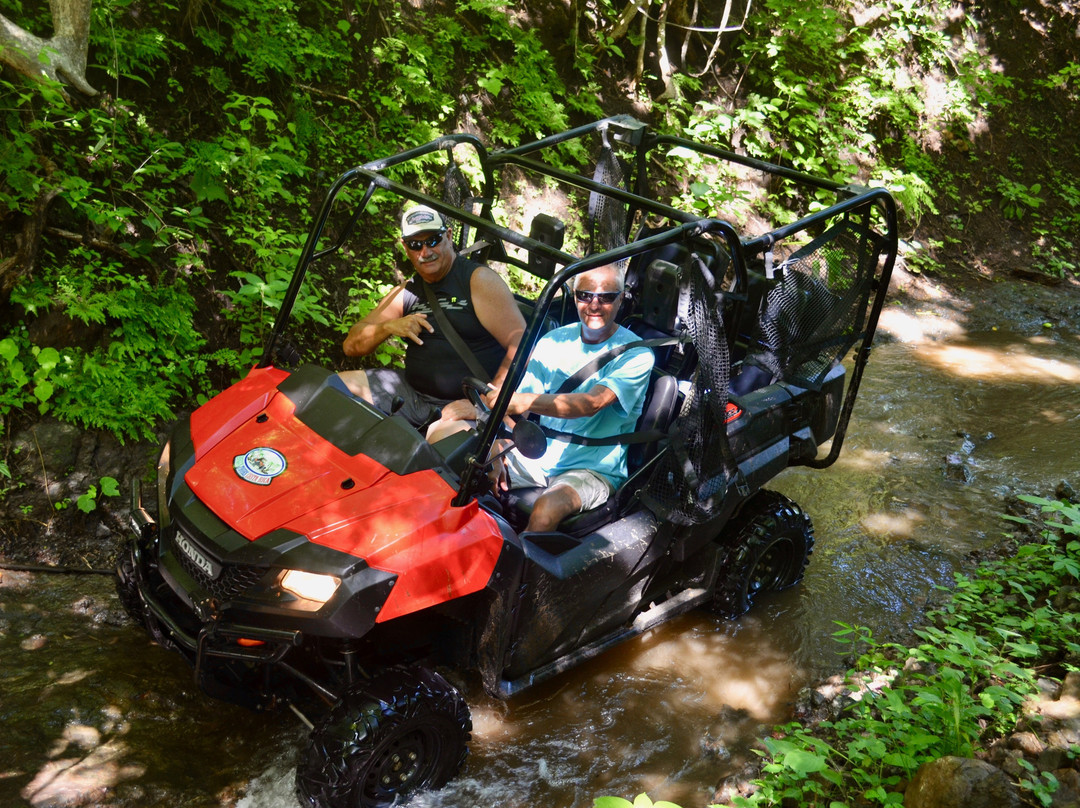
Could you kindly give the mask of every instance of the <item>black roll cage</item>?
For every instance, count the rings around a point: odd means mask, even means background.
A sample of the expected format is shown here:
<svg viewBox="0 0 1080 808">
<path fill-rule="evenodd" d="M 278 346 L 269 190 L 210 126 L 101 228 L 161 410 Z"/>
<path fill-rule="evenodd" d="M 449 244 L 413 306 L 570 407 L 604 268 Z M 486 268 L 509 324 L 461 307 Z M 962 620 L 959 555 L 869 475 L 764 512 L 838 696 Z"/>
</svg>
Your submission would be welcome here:
<svg viewBox="0 0 1080 808">
<path fill-rule="evenodd" d="M 482 473 L 482 462 L 495 440 L 511 394 L 524 376 L 527 361 L 539 337 L 558 291 L 577 274 L 679 242 L 712 235 L 726 246 L 734 279 L 723 299 L 733 307 L 728 322 L 730 344 L 746 298 L 749 257 L 768 253 L 777 241 L 845 214 L 865 216 L 868 225 L 872 207 L 879 207 L 886 227 L 884 279 L 890 276 L 897 249 L 897 215 L 894 201 L 888 190 L 840 183 L 681 137 L 650 132 L 647 125 L 626 115 L 607 118 L 512 148 L 490 152 L 477 136 L 465 133 L 449 134 L 400 153 L 365 163 L 343 173 L 330 187 L 313 222 L 258 366 L 269 366 L 286 329 L 300 289 L 312 264 L 339 251 L 354 232 L 376 190 L 381 189 L 401 198 L 426 205 L 469 227 L 489 244 L 489 258 L 527 270 L 527 262 L 510 255 L 504 247 L 507 243 L 560 265 L 534 302 L 534 311 L 499 396 L 463 476 L 454 505 L 467 504 Z M 764 234 L 743 241 L 735 227 L 724 219 L 704 218 L 649 198 L 646 185 L 648 156 L 661 147 L 678 147 L 783 178 L 804 186 L 836 192 L 841 201 Z M 509 165 L 587 192 L 600 194 L 627 205 L 627 222 L 633 222 L 636 213 L 655 215 L 677 223 L 673 228 L 636 240 L 623 233 L 629 244 L 587 256 L 577 256 L 495 223 L 491 211 L 496 188 L 496 169 Z M 473 148 L 483 174 L 483 186 L 476 200 L 480 205 L 479 213 L 460 207 L 385 176 L 387 171 L 443 150 L 453 151 L 458 145 Z M 532 156 L 543 151 L 599 132 L 634 150 L 633 191 L 611 185 L 543 163 Z M 862 344 L 856 349 L 854 367 L 829 455 L 804 463 L 818 469 L 832 464 L 839 453 L 888 286 L 885 282 L 875 291 Z M 365 192 L 334 242 L 319 249 L 335 201 L 346 188 L 362 184 Z"/>
</svg>

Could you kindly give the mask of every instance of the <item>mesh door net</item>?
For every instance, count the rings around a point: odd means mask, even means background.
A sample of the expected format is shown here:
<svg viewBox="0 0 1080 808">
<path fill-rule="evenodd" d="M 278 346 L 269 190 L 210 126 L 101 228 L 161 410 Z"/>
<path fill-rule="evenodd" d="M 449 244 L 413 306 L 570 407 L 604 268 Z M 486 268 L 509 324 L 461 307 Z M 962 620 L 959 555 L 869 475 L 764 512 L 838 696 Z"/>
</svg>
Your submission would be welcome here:
<svg viewBox="0 0 1080 808">
<path fill-rule="evenodd" d="M 642 494 L 643 500 L 654 512 L 674 523 L 687 525 L 706 521 L 718 513 L 736 469 L 728 441 L 726 421 L 730 374 L 730 354 L 724 326 L 718 280 L 700 258 L 694 255 L 684 269 L 683 275 L 686 288 L 685 326 L 697 350 L 699 360 L 671 435 L 668 449 L 661 457 Z"/>
<path fill-rule="evenodd" d="M 819 383 L 833 366 L 840 361 L 863 334 L 869 297 L 872 293 L 882 242 L 873 234 L 850 221 L 841 221 L 792 255 L 779 266 L 780 279 L 766 296 L 754 336 L 749 361 L 765 368 L 772 374 L 772 381 L 789 381 L 813 387 Z"/>
<path fill-rule="evenodd" d="M 626 244 L 627 222 L 627 207 L 625 203 L 611 198 L 604 194 L 590 191 L 588 209 L 590 233 L 590 252 L 601 252 L 613 249 Z M 604 130 L 602 143 L 593 177 L 595 181 L 620 189 L 625 188 L 624 172 L 621 161 L 608 140 L 608 133 Z"/>
</svg>

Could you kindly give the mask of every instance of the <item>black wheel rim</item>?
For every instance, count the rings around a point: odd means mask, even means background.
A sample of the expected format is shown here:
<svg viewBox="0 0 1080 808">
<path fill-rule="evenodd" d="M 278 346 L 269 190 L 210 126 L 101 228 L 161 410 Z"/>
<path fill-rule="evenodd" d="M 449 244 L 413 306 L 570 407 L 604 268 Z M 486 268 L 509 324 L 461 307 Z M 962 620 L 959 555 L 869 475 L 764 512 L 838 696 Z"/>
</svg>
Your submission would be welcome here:
<svg viewBox="0 0 1080 808">
<path fill-rule="evenodd" d="M 430 782 L 439 758 L 440 741 L 438 734 L 427 728 L 417 727 L 393 736 L 372 758 L 365 774 L 360 792 L 360 808 L 389 805 L 397 795 L 408 794 Z"/>
<path fill-rule="evenodd" d="M 794 561 L 794 544 L 789 538 L 780 538 L 773 542 L 758 558 L 747 579 L 747 595 L 752 597 L 759 593 L 773 591 L 784 588 L 790 579 Z"/>
</svg>

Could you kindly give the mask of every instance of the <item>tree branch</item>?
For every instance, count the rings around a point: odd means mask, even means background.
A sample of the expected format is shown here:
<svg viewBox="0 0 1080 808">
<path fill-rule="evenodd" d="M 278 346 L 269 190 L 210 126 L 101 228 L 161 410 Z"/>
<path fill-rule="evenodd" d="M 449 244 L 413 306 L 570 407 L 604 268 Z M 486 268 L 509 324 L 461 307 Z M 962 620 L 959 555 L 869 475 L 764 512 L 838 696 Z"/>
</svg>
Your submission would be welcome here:
<svg viewBox="0 0 1080 808">
<path fill-rule="evenodd" d="M 695 78 L 702 76 L 710 70 L 714 59 L 719 49 L 721 38 L 726 31 L 732 9 L 733 0 L 726 0 L 720 26 L 717 31 L 716 37 L 708 55 L 705 66 L 700 72 L 690 74 Z M 744 25 L 750 9 L 751 0 L 747 0 L 746 11 L 743 21 Z"/>
<path fill-rule="evenodd" d="M 22 74 L 39 81 L 45 78 L 69 85 L 84 95 L 91 96 L 97 95 L 97 90 L 88 83 L 85 77 L 90 19 L 91 0 L 50 0 L 53 24 L 53 36 L 46 40 L 32 34 L 0 14 L 0 59 Z"/>
<path fill-rule="evenodd" d="M 613 42 L 622 38 L 626 33 L 634 17 L 640 10 L 643 14 L 652 0 L 631 0 L 620 14 L 618 19 L 611 33 L 611 39 Z"/>
</svg>

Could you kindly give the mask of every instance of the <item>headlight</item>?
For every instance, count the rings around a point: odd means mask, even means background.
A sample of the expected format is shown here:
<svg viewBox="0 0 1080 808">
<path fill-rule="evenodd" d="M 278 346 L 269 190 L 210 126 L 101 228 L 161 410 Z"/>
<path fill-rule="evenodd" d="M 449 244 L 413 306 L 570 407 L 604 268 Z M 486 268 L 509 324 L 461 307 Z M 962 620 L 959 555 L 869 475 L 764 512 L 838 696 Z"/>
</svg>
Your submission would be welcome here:
<svg viewBox="0 0 1080 808">
<path fill-rule="evenodd" d="M 288 570 L 283 575 L 281 581 L 282 588 L 301 598 L 321 603 L 325 603 L 333 595 L 340 583 L 339 579 L 333 576 L 310 573 L 298 570 Z"/>
</svg>

